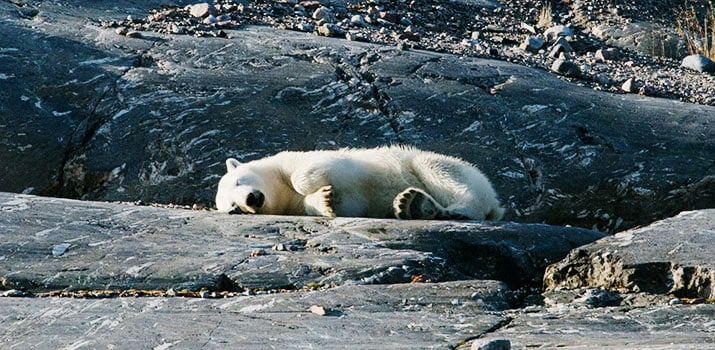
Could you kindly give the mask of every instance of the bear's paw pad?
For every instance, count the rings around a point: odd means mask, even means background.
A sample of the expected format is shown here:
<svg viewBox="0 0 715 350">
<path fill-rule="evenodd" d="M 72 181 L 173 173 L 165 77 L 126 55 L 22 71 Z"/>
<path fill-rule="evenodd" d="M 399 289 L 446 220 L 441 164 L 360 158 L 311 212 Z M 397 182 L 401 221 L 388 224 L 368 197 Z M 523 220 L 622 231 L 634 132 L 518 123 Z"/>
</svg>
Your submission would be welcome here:
<svg viewBox="0 0 715 350">
<path fill-rule="evenodd" d="M 395 216 L 399 219 L 434 219 L 440 217 L 442 213 L 442 210 L 439 204 L 428 194 L 416 188 L 409 188 L 396 196 L 393 203 Z"/>
<path fill-rule="evenodd" d="M 333 208 L 333 191 L 332 186 L 326 186 L 320 187 L 316 193 L 320 199 L 320 203 L 319 207 L 320 211 L 323 216 L 331 217 L 335 217 L 336 215 Z"/>
</svg>

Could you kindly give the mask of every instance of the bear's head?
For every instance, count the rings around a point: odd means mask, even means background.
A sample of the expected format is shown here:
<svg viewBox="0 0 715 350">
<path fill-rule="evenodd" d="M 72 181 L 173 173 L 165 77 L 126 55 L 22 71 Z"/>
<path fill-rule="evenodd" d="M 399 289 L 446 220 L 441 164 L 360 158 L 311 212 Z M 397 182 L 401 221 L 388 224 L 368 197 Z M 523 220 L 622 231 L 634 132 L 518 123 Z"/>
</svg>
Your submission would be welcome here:
<svg viewBox="0 0 715 350">
<path fill-rule="evenodd" d="M 252 162 L 242 163 L 235 159 L 230 158 L 226 160 L 227 173 L 223 176 L 219 182 L 218 189 L 216 196 L 216 206 L 219 212 L 234 213 L 267 214 L 279 213 L 278 205 L 280 205 L 277 200 L 280 196 L 281 185 L 275 174 L 271 174 L 261 167 Z"/>
</svg>

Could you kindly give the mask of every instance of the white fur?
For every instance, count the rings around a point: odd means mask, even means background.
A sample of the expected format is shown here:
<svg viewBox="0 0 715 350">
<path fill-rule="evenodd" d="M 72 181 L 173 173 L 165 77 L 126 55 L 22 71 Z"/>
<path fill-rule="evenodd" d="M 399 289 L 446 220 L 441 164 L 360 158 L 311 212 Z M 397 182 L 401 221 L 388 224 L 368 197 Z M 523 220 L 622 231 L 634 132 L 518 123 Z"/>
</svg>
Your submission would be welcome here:
<svg viewBox="0 0 715 350">
<path fill-rule="evenodd" d="M 228 171 L 220 180 L 215 204 L 220 212 L 230 212 L 238 207 L 243 212 L 261 214 L 300 215 L 327 215 L 320 204 L 324 199 L 325 186 L 332 186 L 332 196 L 330 206 L 336 216 L 355 216 L 385 218 L 396 217 L 393 202 L 398 194 L 411 187 L 420 189 L 429 194 L 448 211 L 470 219 L 481 220 L 485 219 L 498 220 L 504 215 L 496 194 L 487 178 L 475 167 L 457 158 L 407 147 L 392 146 L 369 149 L 343 149 L 334 151 L 282 152 L 272 156 L 242 164 L 231 158 L 226 161 Z M 258 190 L 264 194 L 265 201 L 260 208 L 252 208 L 246 204 L 247 193 Z"/>
</svg>

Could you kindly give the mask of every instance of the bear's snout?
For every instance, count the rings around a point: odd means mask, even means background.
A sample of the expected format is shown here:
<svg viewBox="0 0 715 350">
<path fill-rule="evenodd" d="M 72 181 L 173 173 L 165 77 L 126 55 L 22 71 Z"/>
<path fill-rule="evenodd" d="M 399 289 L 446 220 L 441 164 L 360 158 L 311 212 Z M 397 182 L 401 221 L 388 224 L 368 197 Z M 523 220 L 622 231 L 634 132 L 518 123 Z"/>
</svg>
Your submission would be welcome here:
<svg viewBox="0 0 715 350">
<path fill-rule="evenodd" d="M 265 199 L 265 197 L 263 193 L 259 191 L 256 191 L 258 190 L 250 192 L 247 196 L 246 201 L 246 205 L 251 208 L 257 209 L 262 207 L 264 203 Z"/>
</svg>

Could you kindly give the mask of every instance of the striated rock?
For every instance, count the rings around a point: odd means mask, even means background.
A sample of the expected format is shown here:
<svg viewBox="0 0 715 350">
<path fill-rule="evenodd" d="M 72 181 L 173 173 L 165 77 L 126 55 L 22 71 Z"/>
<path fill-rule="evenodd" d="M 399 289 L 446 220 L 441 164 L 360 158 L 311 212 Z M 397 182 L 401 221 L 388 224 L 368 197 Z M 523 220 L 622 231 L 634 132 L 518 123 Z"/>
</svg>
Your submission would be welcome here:
<svg viewBox="0 0 715 350">
<path fill-rule="evenodd" d="M 680 297 L 715 299 L 715 261 L 711 258 L 715 252 L 715 235 L 712 230 L 712 224 L 715 220 L 715 210 L 710 209 L 683 213 L 673 218 L 660 221 L 646 227 L 625 231 L 572 251 L 566 259 L 547 268 L 544 283 L 546 289 L 593 287 L 622 290 L 626 292 L 644 292 L 658 294 L 671 294 Z"/>
<path fill-rule="evenodd" d="M 4 215 L 0 218 L 5 244 L 0 245 L 0 255 L 5 257 L 0 268 L 0 278 L 5 288 L 24 288 L 29 291 L 101 289 L 158 289 L 228 291 L 259 289 L 298 289 L 314 285 L 407 283 L 415 279 L 434 282 L 452 279 L 499 279 L 515 289 L 540 286 L 545 266 L 563 258 L 574 247 L 592 242 L 605 235 L 593 231 L 533 224 L 382 220 L 351 218 L 327 220 L 323 218 L 228 215 L 211 212 L 156 208 L 93 202 L 84 202 L 0 193 L 0 207 Z M 43 215 L 43 223 L 27 224 L 25 220 L 36 215 Z"/>
<path fill-rule="evenodd" d="M 700 54 L 695 54 L 687 56 L 683 60 L 681 66 L 682 67 L 700 72 L 715 73 L 715 62 L 708 58 Z"/>
<path fill-rule="evenodd" d="M 591 31 L 592 35 L 609 45 L 655 56 L 659 56 L 678 59 L 684 55 L 685 48 L 683 44 L 683 40 L 676 35 L 672 29 L 664 27 L 657 23 L 650 23 L 642 21 L 633 21 L 622 25 L 614 24 L 599 24 L 593 27 Z"/>
<path fill-rule="evenodd" d="M 409 348 L 455 348 L 470 339 L 482 336 L 508 322 L 507 318 L 488 308 L 491 299 L 508 300 L 508 292 L 504 286 L 494 281 L 456 281 L 458 282 L 360 286 L 350 285 L 319 291 L 299 291 L 247 296 L 221 296 L 214 298 L 159 297 L 71 298 L 0 298 L 2 345 L 27 349 L 37 344 L 50 348 L 61 348 L 75 344 L 93 348 L 224 348 L 229 344 L 239 344 L 243 348 L 264 348 L 268 345 L 282 349 L 292 349 L 304 346 L 325 349 L 337 348 L 354 349 Z M 465 301 L 457 306 L 450 303 L 455 297 Z M 320 317 L 313 312 L 325 313 Z"/>
</svg>

